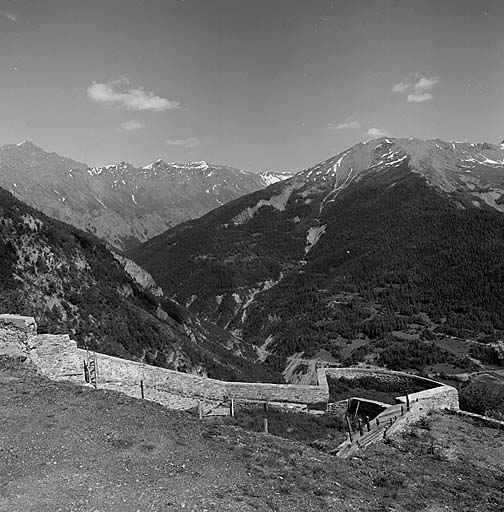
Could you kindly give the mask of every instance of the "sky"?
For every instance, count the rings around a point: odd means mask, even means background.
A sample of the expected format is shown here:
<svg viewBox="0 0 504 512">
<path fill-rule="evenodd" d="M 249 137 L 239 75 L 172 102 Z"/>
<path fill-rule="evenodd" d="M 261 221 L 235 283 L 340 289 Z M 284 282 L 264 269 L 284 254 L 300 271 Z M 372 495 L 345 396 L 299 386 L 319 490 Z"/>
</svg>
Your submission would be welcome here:
<svg viewBox="0 0 504 512">
<path fill-rule="evenodd" d="M 0 146 L 28 139 L 41 147 L 93 166 L 123 161 L 143 166 L 160 157 L 169 162 L 206 161 L 254 171 L 299 171 L 337 154 L 356 143 L 383 135 L 501 143 L 504 137 L 504 2 L 498 0 L 61 0 L 0 0 Z"/>
</svg>

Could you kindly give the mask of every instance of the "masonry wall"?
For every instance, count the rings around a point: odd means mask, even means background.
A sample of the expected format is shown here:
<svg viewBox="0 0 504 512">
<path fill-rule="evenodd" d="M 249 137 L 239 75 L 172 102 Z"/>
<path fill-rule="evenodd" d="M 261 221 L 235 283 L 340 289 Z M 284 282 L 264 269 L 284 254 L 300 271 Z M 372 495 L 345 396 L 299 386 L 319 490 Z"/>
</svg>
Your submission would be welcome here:
<svg viewBox="0 0 504 512">
<path fill-rule="evenodd" d="M 97 353 L 98 382 L 122 382 L 139 385 L 142 379 L 145 386 L 190 397 L 199 397 L 210 400 L 220 401 L 227 397 L 238 400 L 283 402 L 313 404 L 327 401 L 328 395 L 326 390 L 317 386 L 257 383 L 227 382 L 156 367 L 115 357 Z M 85 358 L 87 351 L 80 349 L 75 350 L 81 361 Z M 78 368 L 82 368 L 81 362 Z"/>
<path fill-rule="evenodd" d="M 440 386 L 441 384 L 433 380 L 403 372 L 376 369 L 358 368 L 326 368 L 319 370 L 319 382 L 322 371 L 326 377 L 330 377 L 335 379 L 342 378 L 349 379 L 363 377 L 372 377 L 380 380 L 384 380 L 390 382 L 395 380 L 398 381 L 402 381 L 406 380 L 419 384 L 426 389 Z"/>
<path fill-rule="evenodd" d="M 418 392 L 409 394 L 410 410 L 406 415 L 400 416 L 388 430 L 387 435 L 392 435 L 403 430 L 409 425 L 418 421 L 432 410 L 443 410 L 447 409 L 455 411 L 459 411 L 459 406 L 458 391 L 454 387 L 443 384 L 430 379 L 413 375 L 403 372 L 398 372 L 375 369 L 353 368 L 329 368 L 320 370 L 318 375 L 320 383 L 327 383 L 327 376 L 337 379 L 343 377 L 348 379 L 366 376 L 371 376 L 375 378 L 388 381 L 401 380 L 401 381 L 408 380 L 424 387 L 425 389 Z M 399 396 L 395 399 L 400 403 L 406 404 L 407 400 L 405 396 Z"/>
<path fill-rule="evenodd" d="M 423 392 L 417 393 L 410 398 L 410 410 L 406 415 L 399 417 L 391 427 L 387 431 L 387 436 L 389 437 L 402 431 L 412 424 L 417 422 L 422 418 L 428 415 L 431 410 L 443 410 L 448 409 L 458 411 L 458 393 L 456 389 L 450 386 L 440 386 L 439 388 L 431 390 L 426 390 L 431 392 L 430 395 Z M 423 394 L 422 396 L 415 396 Z"/>
</svg>

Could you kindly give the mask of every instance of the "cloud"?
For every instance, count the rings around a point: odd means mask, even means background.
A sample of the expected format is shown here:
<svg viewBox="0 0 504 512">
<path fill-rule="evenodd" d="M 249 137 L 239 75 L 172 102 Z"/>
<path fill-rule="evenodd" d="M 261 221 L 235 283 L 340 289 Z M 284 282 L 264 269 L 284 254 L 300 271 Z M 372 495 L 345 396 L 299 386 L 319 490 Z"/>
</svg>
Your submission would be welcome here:
<svg viewBox="0 0 504 512">
<path fill-rule="evenodd" d="M 158 112 L 180 108 L 180 103 L 157 96 L 153 92 L 147 91 L 142 87 L 134 88 L 125 88 L 130 82 L 126 79 L 122 79 L 106 83 L 101 83 L 93 82 L 87 89 L 87 96 L 94 101 L 108 105 L 114 105 L 129 111 L 156 111 Z"/>
<path fill-rule="evenodd" d="M 12 21 L 14 22 L 16 21 L 18 16 L 17 14 L 2 10 L 0 10 L 0 14 L 1 14 L 8 18 Z"/>
<path fill-rule="evenodd" d="M 167 145 L 173 146 L 177 146 L 191 149 L 196 147 L 199 146 L 200 140 L 196 137 L 191 137 L 183 139 L 167 140 L 165 141 Z"/>
<path fill-rule="evenodd" d="M 406 92 L 411 86 L 411 83 L 403 82 L 399 82 L 392 87 L 392 91 L 395 92 L 402 93 Z"/>
<path fill-rule="evenodd" d="M 355 121 L 350 121 L 336 124 L 332 123 L 329 124 L 329 129 L 339 130 L 346 129 L 350 129 L 357 128 L 361 125 L 360 124 L 359 122 L 354 120 Z"/>
<path fill-rule="evenodd" d="M 415 102 L 417 103 L 430 100 L 434 97 L 431 93 L 426 93 L 418 92 L 420 93 L 409 94 L 407 97 L 407 101 L 410 102 Z"/>
<path fill-rule="evenodd" d="M 422 77 L 414 84 L 413 88 L 414 86 L 415 91 L 423 91 L 432 89 L 435 85 L 439 83 L 439 78 L 437 77 L 425 78 L 427 77 Z"/>
<path fill-rule="evenodd" d="M 431 77 L 421 76 L 417 73 L 411 74 L 404 80 L 392 86 L 392 91 L 403 94 L 409 91 L 407 98 L 407 102 L 414 102 L 418 103 L 430 100 L 434 97 L 432 93 L 427 91 L 432 91 L 434 86 L 438 84 L 440 80 L 439 77 Z"/>
<path fill-rule="evenodd" d="M 367 135 L 374 137 L 382 137 L 389 136 L 389 134 L 383 130 L 382 130 L 378 128 L 371 128 L 367 130 Z"/>
<path fill-rule="evenodd" d="M 121 123 L 121 126 L 122 130 L 127 131 L 131 131 L 140 129 L 145 127 L 146 126 L 142 123 L 137 121 L 131 120 L 132 121 L 128 121 Z"/>
</svg>

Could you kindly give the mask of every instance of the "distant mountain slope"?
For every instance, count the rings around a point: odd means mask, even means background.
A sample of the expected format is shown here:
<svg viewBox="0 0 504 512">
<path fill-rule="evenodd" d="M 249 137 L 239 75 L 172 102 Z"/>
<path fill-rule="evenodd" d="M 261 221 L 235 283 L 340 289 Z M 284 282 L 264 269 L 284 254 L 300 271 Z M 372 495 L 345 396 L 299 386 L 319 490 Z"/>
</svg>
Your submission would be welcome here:
<svg viewBox="0 0 504 512">
<path fill-rule="evenodd" d="M 206 370 L 212 375 L 230 379 L 248 380 L 272 378 L 263 369 L 249 362 L 253 355 L 249 349 L 225 331 L 206 322 L 201 322 L 174 301 L 150 293 L 147 288 L 142 288 L 129 276 L 116 258 L 98 238 L 47 216 L 17 200 L 7 191 L 0 189 L 0 312 L 34 315 L 40 327 L 48 332 L 70 333 L 81 347 L 95 348 L 103 352 L 185 371 Z"/>
<path fill-rule="evenodd" d="M 438 353 L 432 347 L 425 352 L 416 342 L 434 336 L 433 331 L 488 341 L 504 336 L 504 296 L 500 291 L 504 285 L 504 219 L 503 210 L 504 178 L 504 149 L 496 145 L 451 143 L 410 139 L 379 139 L 356 146 L 281 183 L 237 199 L 197 220 L 178 226 L 130 252 L 131 256 L 152 274 L 163 289 L 193 311 L 234 331 L 248 342 L 261 347 L 262 360 L 299 354 L 313 355 L 322 347 L 341 359 L 352 352 L 346 349 L 393 336 L 403 336 L 410 353 L 420 350 L 418 360 L 435 364 Z M 395 364 L 383 345 L 379 363 L 391 366 Z"/>
<path fill-rule="evenodd" d="M 0 185 L 24 201 L 47 214 L 95 234 L 120 249 L 138 244 L 181 222 L 198 217 L 233 199 L 287 177 L 287 173 L 270 173 L 256 174 L 224 166 L 211 165 L 204 162 L 195 162 L 184 164 L 169 163 L 159 160 L 145 167 L 137 168 L 126 162 L 100 167 L 91 167 L 56 154 L 46 152 L 31 142 L 25 141 L 19 144 L 0 147 Z"/>
</svg>

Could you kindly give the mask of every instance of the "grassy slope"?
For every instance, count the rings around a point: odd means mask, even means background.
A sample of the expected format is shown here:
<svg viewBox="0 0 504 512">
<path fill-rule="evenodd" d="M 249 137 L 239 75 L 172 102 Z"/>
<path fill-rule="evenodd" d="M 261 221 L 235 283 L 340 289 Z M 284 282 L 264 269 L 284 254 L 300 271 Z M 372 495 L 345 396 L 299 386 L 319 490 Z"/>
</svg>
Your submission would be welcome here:
<svg viewBox="0 0 504 512">
<path fill-rule="evenodd" d="M 107 510 L 111 512 L 196 510 L 265 511 L 347 510 L 351 511 L 406 510 L 497 510 L 502 504 L 502 489 L 504 485 L 504 434 L 485 428 L 478 428 L 453 416 L 432 416 L 432 426 L 427 423 L 399 442 L 370 449 L 353 460 L 342 461 L 298 443 L 268 435 L 248 433 L 236 427 L 199 421 L 187 413 L 169 411 L 156 404 L 126 397 L 117 393 L 93 390 L 62 383 L 54 383 L 38 376 L 22 365 L 2 357 L 0 361 L 0 418 L 0 510 L 30 512 Z"/>
</svg>

